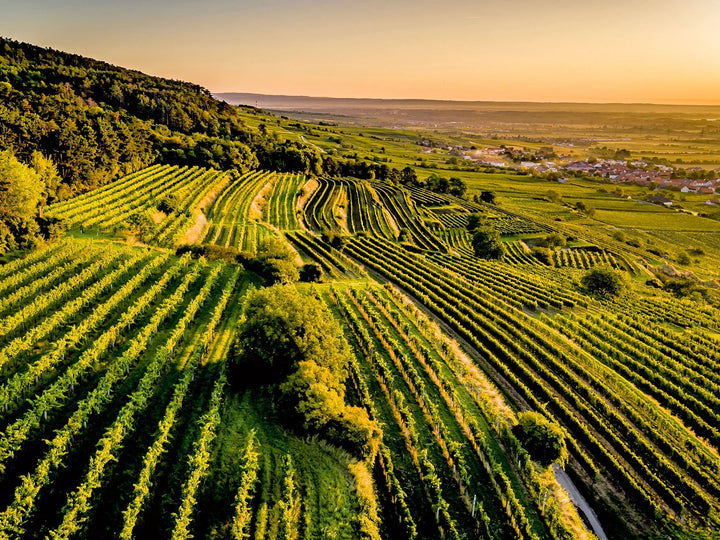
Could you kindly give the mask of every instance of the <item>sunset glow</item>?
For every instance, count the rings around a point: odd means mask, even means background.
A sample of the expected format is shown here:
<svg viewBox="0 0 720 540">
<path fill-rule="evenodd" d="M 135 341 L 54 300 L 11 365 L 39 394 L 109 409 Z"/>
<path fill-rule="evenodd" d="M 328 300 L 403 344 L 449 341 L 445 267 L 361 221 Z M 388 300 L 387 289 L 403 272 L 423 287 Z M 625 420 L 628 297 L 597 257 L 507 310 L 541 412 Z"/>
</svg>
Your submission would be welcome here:
<svg viewBox="0 0 720 540">
<path fill-rule="evenodd" d="M 536 2 L 531 0 L 365 1 L 216 0 L 205 2 L 156 0 L 113 2 L 3 2 L 0 35 L 82 54 L 157 75 L 196 82 L 215 92 L 237 91 L 276 94 L 357 97 L 553 101 L 720 103 L 720 4 L 715 0 L 633 0 Z"/>
</svg>

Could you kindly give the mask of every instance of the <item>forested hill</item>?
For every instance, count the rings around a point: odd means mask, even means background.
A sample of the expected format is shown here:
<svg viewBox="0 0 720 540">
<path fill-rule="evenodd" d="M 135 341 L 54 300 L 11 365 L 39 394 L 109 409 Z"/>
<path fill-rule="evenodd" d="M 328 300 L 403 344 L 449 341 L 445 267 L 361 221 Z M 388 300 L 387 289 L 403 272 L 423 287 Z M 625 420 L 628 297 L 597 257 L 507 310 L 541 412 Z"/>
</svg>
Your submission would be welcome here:
<svg viewBox="0 0 720 540">
<path fill-rule="evenodd" d="M 257 160 L 250 146 L 252 137 L 232 107 L 211 97 L 207 90 L 197 85 L 150 76 L 84 57 L 0 38 L 0 148 L 12 150 L 19 159 L 28 162 L 33 151 L 39 151 L 54 161 L 63 179 L 58 192 L 59 198 L 95 187 L 156 161 L 244 169 L 257 166 Z"/>
<path fill-rule="evenodd" d="M 265 129 L 255 130 L 244 125 L 235 108 L 212 97 L 209 91 L 197 85 L 148 75 L 84 57 L 0 38 L 0 150 L 10 150 L 21 162 L 30 163 L 34 152 L 40 152 L 56 166 L 63 181 L 44 199 L 46 203 L 89 190 L 156 162 L 180 165 L 196 165 L 222 169 L 237 169 L 243 172 L 256 167 L 272 170 L 383 179 L 400 179 L 400 172 L 382 164 L 322 155 L 318 149 L 299 140 L 284 140 Z"/>
</svg>

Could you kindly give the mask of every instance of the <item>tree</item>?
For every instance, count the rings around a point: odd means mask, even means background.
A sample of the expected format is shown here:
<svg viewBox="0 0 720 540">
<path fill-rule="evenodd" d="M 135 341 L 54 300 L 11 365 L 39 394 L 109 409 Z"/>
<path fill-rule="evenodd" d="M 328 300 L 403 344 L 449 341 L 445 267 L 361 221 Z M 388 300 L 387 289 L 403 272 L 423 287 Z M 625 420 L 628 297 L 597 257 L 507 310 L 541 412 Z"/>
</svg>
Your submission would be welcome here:
<svg viewBox="0 0 720 540">
<path fill-rule="evenodd" d="M 247 303 L 246 318 L 240 325 L 230 360 L 230 378 L 234 387 L 244 387 L 248 385 L 270 385 L 281 402 L 284 418 L 292 425 L 301 425 L 307 432 L 318 433 L 360 458 L 372 458 L 377 451 L 382 434 L 378 425 L 369 418 L 365 410 L 345 404 L 345 384 L 348 374 L 348 362 L 351 352 L 341 328 L 324 303 L 312 295 L 300 293 L 294 286 L 277 285 L 251 293 Z"/>
<path fill-rule="evenodd" d="M 278 284 L 288 284 L 299 280 L 300 276 L 297 266 L 292 260 L 271 258 L 263 260 L 263 266 L 262 275 L 266 280 L 269 285 Z"/>
<path fill-rule="evenodd" d="M 584 288 L 591 293 L 603 297 L 617 297 L 623 292 L 626 286 L 623 276 L 618 271 L 607 268 L 597 268 L 589 271 L 583 276 L 581 282 Z"/>
<path fill-rule="evenodd" d="M 309 360 L 328 370 L 333 377 L 328 383 L 332 390 L 341 391 L 347 374 L 347 362 L 350 351 L 339 326 L 325 305 L 312 296 L 301 294 L 293 285 L 277 285 L 252 292 L 247 302 L 245 321 L 238 328 L 239 336 L 236 343 L 233 365 L 242 367 L 241 379 L 264 383 L 281 382 L 299 367 L 301 362 Z"/>
<path fill-rule="evenodd" d="M 513 433 L 530 455 L 533 460 L 546 467 L 554 463 L 564 464 L 568 456 L 563 430 L 558 424 L 551 422 L 539 413 L 529 411 L 518 414 L 518 424 L 512 428 Z"/>
<path fill-rule="evenodd" d="M 531 251 L 532 255 L 537 259 L 544 264 L 548 266 L 554 266 L 553 251 L 547 248 L 543 247 L 533 247 Z"/>
<path fill-rule="evenodd" d="M 318 264 L 312 263 L 305 264 L 300 270 L 299 276 L 300 281 L 307 282 L 320 282 L 322 279 L 322 272 L 321 268 Z"/>
<path fill-rule="evenodd" d="M 549 249 L 554 249 L 565 246 L 567 242 L 566 238 L 562 235 L 558 233 L 552 233 L 542 239 L 542 240 L 539 244 Z"/>
<path fill-rule="evenodd" d="M 0 214 L 7 216 L 12 216 L 26 219 L 34 217 L 45 187 L 36 171 L 17 160 L 10 151 L 2 151 L 0 155 Z"/>
<path fill-rule="evenodd" d="M 466 227 L 469 233 L 473 234 L 478 228 L 485 225 L 487 221 L 487 219 L 485 215 L 478 213 L 474 213 L 469 215 Z"/>
<path fill-rule="evenodd" d="M 476 256 L 485 259 L 501 259 L 504 254 L 504 248 L 500 239 L 498 232 L 494 229 L 485 226 L 477 228 L 473 235 L 472 242 L 473 249 Z"/>
<path fill-rule="evenodd" d="M 178 197 L 175 193 L 168 193 L 162 197 L 159 201 L 157 205 L 157 209 L 167 215 L 169 215 L 179 211 L 180 209 L 180 201 Z"/>
<path fill-rule="evenodd" d="M 57 190 L 61 179 L 58 173 L 57 168 L 51 159 L 46 157 L 38 151 L 34 151 L 31 156 L 30 165 L 37 174 L 43 186 L 42 202 L 46 204 L 54 201 L 57 197 Z"/>
<path fill-rule="evenodd" d="M 414 169 L 410 166 L 406 166 L 401 172 L 400 181 L 403 184 L 407 184 L 414 185 L 418 183 L 417 175 Z"/>
<path fill-rule="evenodd" d="M 480 200 L 481 200 L 486 203 L 492 204 L 496 204 L 496 197 L 494 192 L 487 190 L 485 190 L 481 192 L 480 196 Z"/>
<path fill-rule="evenodd" d="M 595 213 L 595 209 L 586 205 L 583 201 L 579 201 L 575 203 L 575 209 L 579 212 L 584 214 L 589 217 L 592 217 Z"/>
<path fill-rule="evenodd" d="M 149 209 L 147 211 L 134 214 L 128 217 L 125 228 L 132 235 L 142 242 L 150 242 L 157 232 L 157 226 L 153 219 L 152 214 Z"/>
<path fill-rule="evenodd" d="M 462 198 L 465 194 L 467 190 L 467 186 L 463 180 L 454 176 L 449 179 L 450 188 L 449 189 L 449 194 L 458 197 Z"/>
</svg>

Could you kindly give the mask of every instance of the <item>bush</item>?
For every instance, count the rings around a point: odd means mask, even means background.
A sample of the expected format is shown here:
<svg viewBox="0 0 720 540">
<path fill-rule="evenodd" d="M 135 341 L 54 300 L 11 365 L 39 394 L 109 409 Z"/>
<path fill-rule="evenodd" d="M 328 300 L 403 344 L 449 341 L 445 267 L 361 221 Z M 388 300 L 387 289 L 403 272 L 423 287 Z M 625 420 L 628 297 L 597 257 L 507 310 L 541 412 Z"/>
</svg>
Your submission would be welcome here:
<svg viewBox="0 0 720 540">
<path fill-rule="evenodd" d="M 471 241 L 475 256 L 486 259 L 501 259 L 504 254 L 504 247 L 497 231 L 489 227 L 480 227 L 474 233 Z"/>
<path fill-rule="evenodd" d="M 541 247 L 535 247 L 531 249 L 531 254 L 537 259 L 544 264 L 548 266 L 554 266 L 553 252 L 547 248 Z"/>
<path fill-rule="evenodd" d="M 624 278 L 620 272 L 607 268 L 597 268 L 589 271 L 584 275 L 581 281 L 583 286 L 589 293 L 604 297 L 617 297 L 623 292 L 626 286 Z"/>
<path fill-rule="evenodd" d="M 235 259 L 248 269 L 261 275 L 268 285 L 291 283 L 298 280 L 300 276 L 295 260 L 295 254 L 285 242 L 275 237 L 269 237 L 261 242 L 258 248 L 257 257 L 248 252 L 240 252 Z"/>
<path fill-rule="evenodd" d="M 298 269 L 293 261 L 286 259 L 281 259 L 272 258 L 263 260 L 260 274 L 266 281 L 269 285 L 280 284 L 285 284 L 297 281 L 300 277 Z"/>
<path fill-rule="evenodd" d="M 157 205 L 157 209 L 162 212 L 168 215 L 178 212 L 180 208 L 180 202 L 176 194 L 171 193 L 167 194 L 161 198 Z"/>
<path fill-rule="evenodd" d="M 564 247 L 567 242 L 566 238 L 562 235 L 558 233 L 552 233 L 542 239 L 538 243 L 538 245 L 546 248 L 553 249 L 560 247 Z"/>
<path fill-rule="evenodd" d="M 479 228 L 486 225 L 487 219 L 485 215 L 478 213 L 474 213 L 469 215 L 466 227 L 469 233 L 472 234 Z"/>
<path fill-rule="evenodd" d="M 312 263 L 305 264 L 300 270 L 299 275 L 300 281 L 307 282 L 321 282 L 323 274 L 321 268 L 318 264 Z"/>
<path fill-rule="evenodd" d="M 554 190 L 549 190 L 546 194 L 545 199 L 549 202 L 557 203 L 562 201 L 562 194 Z"/>
<path fill-rule="evenodd" d="M 335 249 L 342 251 L 346 244 L 346 238 L 331 231 L 322 234 L 321 239 Z"/>
<path fill-rule="evenodd" d="M 554 463 L 564 464 L 568 456 L 563 430 L 559 425 L 546 419 L 543 415 L 533 412 L 523 412 L 518 415 L 518 424 L 512 428 L 513 433 L 530 455 L 533 460 L 546 467 Z"/>
<path fill-rule="evenodd" d="M 486 191 L 482 191 L 480 195 L 480 200 L 486 203 L 492 204 L 496 204 L 496 197 L 494 192 L 487 190 Z"/>
<path fill-rule="evenodd" d="M 158 228 L 149 210 L 135 214 L 128 217 L 125 225 L 127 231 L 141 241 L 147 243 L 151 241 L 155 237 Z"/>
<path fill-rule="evenodd" d="M 238 252 L 237 248 L 220 246 L 212 244 L 202 244 L 198 245 L 185 245 L 179 246 L 176 250 L 176 255 L 180 256 L 186 253 L 190 253 L 193 258 L 197 258 L 204 257 L 209 260 L 220 260 L 229 263 L 234 263 L 238 262 Z"/>
<path fill-rule="evenodd" d="M 686 266 L 692 263 L 690 256 L 687 253 L 683 252 L 678 256 L 677 261 L 680 265 Z"/>
</svg>

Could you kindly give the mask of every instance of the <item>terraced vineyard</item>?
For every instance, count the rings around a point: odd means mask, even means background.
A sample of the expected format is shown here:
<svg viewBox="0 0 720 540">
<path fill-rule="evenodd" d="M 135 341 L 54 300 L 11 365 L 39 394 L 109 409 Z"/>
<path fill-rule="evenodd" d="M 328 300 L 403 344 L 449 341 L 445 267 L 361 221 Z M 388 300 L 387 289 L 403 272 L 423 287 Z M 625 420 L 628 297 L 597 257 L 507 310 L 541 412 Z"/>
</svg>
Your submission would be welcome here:
<svg viewBox="0 0 720 540">
<path fill-rule="evenodd" d="M 587 524 L 596 513 L 607 537 L 716 534 L 720 523 L 720 376 L 720 315 L 711 307 L 656 291 L 640 283 L 632 253 L 583 241 L 552 252 L 552 266 L 540 261 L 528 247 L 553 227 L 496 207 L 420 190 L 355 179 L 309 179 L 299 174 L 252 171 L 245 174 L 155 165 L 88 194 L 51 206 L 46 213 L 64 219 L 71 230 L 65 238 L 0 268 L 0 538 L 369 538 L 593 538 Z M 261 277 L 235 264 L 173 254 L 184 242 L 236 248 L 247 263 L 269 237 L 294 249 L 291 255 L 320 268 L 322 282 L 295 285 L 307 299 L 320 299 L 348 340 L 346 398 L 383 429 L 376 453 L 363 460 L 286 421 L 288 412 L 269 388 L 228 380 L 237 338 L 253 289 L 264 286 Z M 520 441 L 516 426 L 523 411 L 538 412 L 564 434 L 569 455 L 566 465 L 542 466 Z M 638 282 L 632 294 L 611 301 L 590 296 L 577 282 L 586 270 L 599 267 L 619 269 Z M 501 261 L 474 257 L 466 218 L 479 211 L 501 235 L 507 252 Z M 151 213 L 156 221 L 153 236 L 141 246 L 125 243 L 127 223 Z M 595 513 L 573 506 L 561 484 L 573 483 Z M 175 210 L 161 212 L 160 201 L 172 201 Z"/>
<path fill-rule="evenodd" d="M 65 220 L 72 227 L 102 231 L 116 231 L 126 226 L 129 219 L 146 212 L 156 212 L 161 198 L 172 197 L 178 200 L 177 206 L 168 216 L 158 212 L 154 216 L 161 225 L 151 241 L 161 246 L 171 247 L 177 243 L 192 224 L 195 218 L 193 211 L 198 208 L 211 191 L 220 189 L 227 180 L 226 173 L 194 167 L 153 166 L 84 195 L 49 207 L 48 215 Z"/>
<path fill-rule="evenodd" d="M 632 339 L 610 325 L 588 330 L 585 324 L 573 324 L 564 316 L 534 318 L 524 311 L 564 310 L 575 305 L 578 298 L 553 298 L 545 285 L 534 291 L 528 286 L 497 279 L 499 267 L 483 275 L 480 265 L 470 266 L 444 259 L 438 267 L 377 238 L 352 241 L 348 253 L 401 287 L 429 309 L 476 350 L 496 382 L 511 392 L 528 408 L 545 410 L 559 420 L 570 433 L 572 447 L 570 467 L 575 479 L 586 484 L 588 491 L 602 477 L 618 491 L 614 496 L 631 497 L 647 515 L 663 513 L 713 523 L 718 507 L 718 475 L 720 462 L 714 452 L 717 423 L 714 391 L 706 393 L 687 379 L 688 370 L 702 369 L 705 354 L 697 352 L 686 355 L 682 369 L 667 356 L 649 349 L 655 342 L 650 321 L 642 321 L 633 331 L 638 337 Z M 597 496 L 596 503 L 599 508 L 611 506 L 611 500 Z M 646 360 L 637 360 L 640 353 L 649 355 Z M 653 369 L 646 367 L 652 357 Z M 686 451 L 697 458 L 684 457 Z M 639 348 L 632 346 L 637 339 Z"/>
</svg>

